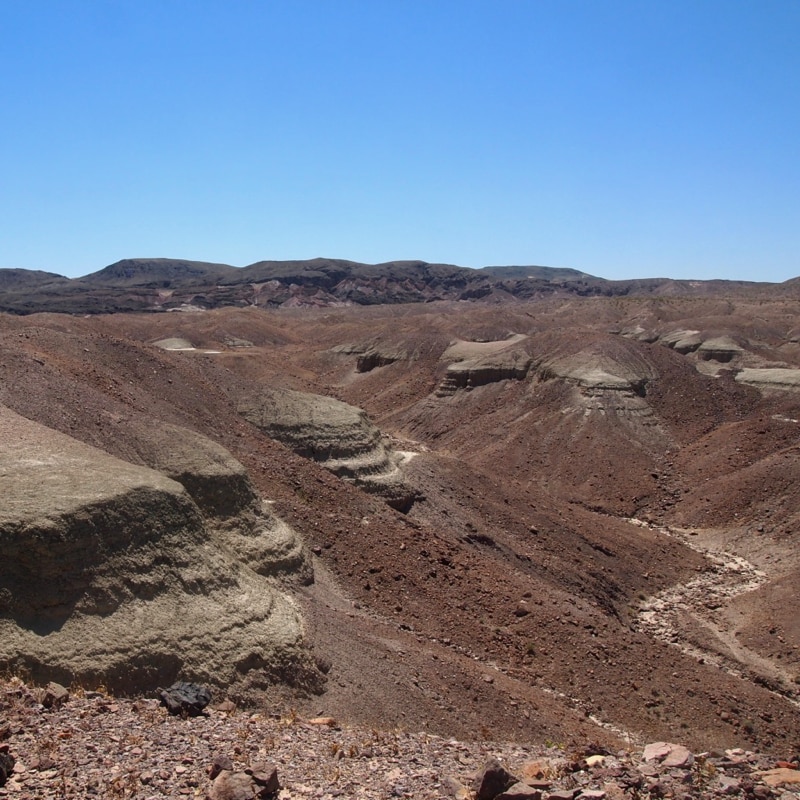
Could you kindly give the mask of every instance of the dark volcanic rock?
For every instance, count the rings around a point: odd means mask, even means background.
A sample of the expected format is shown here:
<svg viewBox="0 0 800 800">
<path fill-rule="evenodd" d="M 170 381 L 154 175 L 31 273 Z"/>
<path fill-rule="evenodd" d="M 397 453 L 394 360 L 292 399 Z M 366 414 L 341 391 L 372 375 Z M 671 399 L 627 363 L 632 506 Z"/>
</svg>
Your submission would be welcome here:
<svg viewBox="0 0 800 800">
<path fill-rule="evenodd" d="M 490 760 L 483 768 L 473 783 L 473 789 L 477 800 L 492 800 L 518 782 L 517 778 L 512 775 L 496 760 Z"/>
<path fill-rule="evenodd" d="M 177 715 L 185 713 L 189 716 L 199 716 L 211 701 L 211 694 L 206 687 L 191 683 L 183 682 L 176 682 L 167 689 L 160 689 L 159 696 L 162 704 L 166 707 L 170 714 Z"/>
<path fill-rule="evenodd" d="M 5 749 L 0 749 L 0 786 L 4 786 L 6 783 L 8 778 L 13 772 L 15 761 L 14 757 Z"/>
</svg>

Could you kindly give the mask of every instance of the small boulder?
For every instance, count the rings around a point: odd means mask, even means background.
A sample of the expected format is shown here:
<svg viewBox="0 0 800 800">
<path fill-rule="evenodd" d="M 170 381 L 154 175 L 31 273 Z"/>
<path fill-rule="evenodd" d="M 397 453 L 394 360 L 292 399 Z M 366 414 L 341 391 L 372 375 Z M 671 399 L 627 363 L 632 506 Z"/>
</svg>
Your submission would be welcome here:
<svg viewBox="0 0 800 800">
<path fill-rule="evenodd" d="M 15 759 L 8 751 L 8 745 L 4 745 L 0 747 L 0 786 L 4 786 L 8 778 L 12 774 L 15 764 Z"/>
<path fill-rule="evenodd" d="M 259 797 L 269 797 L 277 793 L 281 788 L 278 776 L 278 771 L 276 766 L 272 764 L 253 764 L 250 768 L 246 769 L 245 773 L 251 776 L 259 790 Z"/>
<path fill-rule="evenodd" d="M 735 795 L 740 793 L 741 782 L 737 777 L 722 775 L 717 777 L 715 788 L 717 792 L 726 795 Z"/>
<path fill-rule="evenodd" d="M 277 773 L 277 768 L 272 765 L 258 765 L 241 772 L 235 772 L 224 770 L 214 779 L 209 795 L 209 800 L 265 800 L 276 797 L 281 788 Z"/>
<path fill-rule="evenodd" d="M 585 761 L 587 767 L 591 768 L 603 765 L 606 759 L 606 756 L 599 754 L 596 754 L 585 757 Z"/>
<path fill-rule="evenodd" d="M 526 601 L 521 599 L 518 603 L 513 613 L 515 617 L 521 618 L 526 616 L 530 614 L 531 610 Z"/>
<path fill-rule="evenodd" d="M 448 776 L 442 782 L 443 787 L 447 793 L 456 800 L 470 800 L 471 794 L 467 788 L 456 779 Z"/>
<path fill-rule="evenodd" d="M 694 762 L 694 756 L 685 746 L 679 745 L 672 745 L 669 753 L 662 762 L 663 767 L 676 768 L 690 768 Z"/>
<path fill-rule="evenodd" d="M 55 708 L 64 704 L 69 698 L 69 691 L 63 686 L 54 682 L 50 682 L 43 691 L 41 702 L 42 706 L 46 708 Z"/>
<path fill-rule="evenodd" d="M 232 760 L 227 755 L 221 754 L 217 754 L 213 759 L 209 769 L 209 778 L 213 781 L 222 771 L 233 771 L 234 766 Z"/>
<path fill-rule="evenodd" d="M 209 795 L 210 800 L 254 800 L 258 797 L 256 785 L 251 776 L 243 772 L 222 771 L 213 781 Z"/>
<path fill-rule="evenodd" d="M 320 717 L 312 718 L 307 721 L 308 725 L 321 726 L 325 726 L 333 728 L 337 728 L 337 722 L 334 717 L 326 716 L 322 716 Z"/>
<path fill-rule="evenodd" d="M 473 782 L 473 789 L 477 800 L 492 800 L 515 784 L 519 782 L 517 778 L 509 773 L 498 761 L 493 759 L 486 763 Z"/>
<path fill-rule="evenodd" d="M 159 689 L 159 697 L 162 705 L 166 706 L 169 713 L 175 715 L 197 716 L 201 714 L 205 708 L 211 701 L 211 694 L 206 687 L 191 683 L 177 682 L 167 689 Z"/>
<path fill-rule="evenodd" d="M 764 783 L 771 787 L 775 787 L 792 784 L 796 785 L 800 784 L 800 770 L 783 768 L 778 768 L 767 770 L 756 774 L 760 776 Z"/>
<path fill-rule="evenodd" d="M 655 742 L 645 746 L 643 753 L 643 761 L 660 761 L 668 756 L 672 749 L 672 745 L 665 742 Z"/>
</svg>

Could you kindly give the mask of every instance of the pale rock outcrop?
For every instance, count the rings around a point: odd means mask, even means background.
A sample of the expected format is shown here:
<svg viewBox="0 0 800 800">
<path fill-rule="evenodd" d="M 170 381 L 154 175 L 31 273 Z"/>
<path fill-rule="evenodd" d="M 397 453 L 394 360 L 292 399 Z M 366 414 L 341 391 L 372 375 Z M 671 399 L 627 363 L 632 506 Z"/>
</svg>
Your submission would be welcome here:
<svg viewBox="0 0 800 800">
<path fill-rule="evenodd" d="M 522 380 L 527 377 L 532 363 L 531 357 L 523 351 L 511 351 L 481 358 L 456 362 L 449 365 L 443 379 L 436 390 L 436 395 L 440 397 L 450 396 L 460 389 L 470 390 L 480 386 L 505 380 Z"/>
<path fill-rule="evenodd" d="M 753 386 L 761 390 L 792 391 L 800 391 L 800 369 L 784 368 L 744 368 L 735 375 L 735 381 L 748 385 Z"/>
<path fill-rule="evenodd" d="M 343 355 L 357 355 L 356 366 L 356 372 L 365 373 L 377 368 L 408 359 L 408 352 L 400 347 L 382 344 L 343 344 L 331 348 L 331 352 Z"/>
<path fill-rule="evenodd" d="M 241 401 L 237 409 L 243 417 L 273 438 L 283 443 L 299 454 L 315 461 L 339 477 L 384 497 L 391 506 L 407 511 L 418 494 L 404 482 L 401 468 L 405 456 L 384 445 L 380 431 L 369 419 L 363 410 L 329 397 L 285 389 L 265 389 L 257 395 Z"/>
<path fill-rule="evenodd" d="M 740 356 L 745 352 L 743 348 L 729 336 L 720 336 L 707 339 L 697 348 L 697 355 L 704 360 L 711 360 L 723 363 L 728 363 Z"/>
<path fill-rule="evenodd" d="M 204 515 L 223 519 L 260 508 L 261 499 L 242 464 L 236 460 L 228 450 L 201 434 L 184 427 L 151 419 L 132 419 L 126 421 L 126 443 L 118 445 L 119 453 L 125 460 L 155 469 L 183 485 Z"/>
<path fill-rule="evenodd" d="M 225 448 L 201 434 L 183 427 L 154 420 L 141 421 L 133 419 L 128 421 L 126 442 L 117 444 L 124 459 L 155 469 L 182 484 L 204 515 L 208 527 L 250 568 L 262 575 L 281 576 L 300 583 L 310 583 L 313 578 L 310 557 L 299 534 L 272 513 L 269 505 L 261 498 L 243 465 Z"/>
<path fill-rule="evenodd" d="M 634 351 L 605 350 L 602 345 L 595 348 L 591 347 L 575 353 L 546 360 L 537 367 L 538 374 L 544 379 L 560 378 L 575 386 L 576 407 L 583 409 L 584 414 L 613 415 L 621 419 L 635 420 L 636 424 L 656 428 L 658 423 L 650 405 L 645 398 L 647 383 L 658 376 L 650 364 Z"/>
<path fill-rule="evenodd" d="M 156 341 L 153 344 L 161 349 L 169 351 L 190 351 L 196 349 L 190 341 L 184 338 L 178 337 L 171 337 Z"/>
<path fill-rule="evenodd" d="M 485 342 L 458 340 L 452 343 L 441 356 L 441 360 L 450 361 L 445 374 L 435 392 L 438 397 L 450 396 L 460 389 L 469 390 L 485 385 L 505 380 L 524 380 L 530 371 L 532 359 L 522 344 L 528 337 L 522 334 L 514 334 L 505 339 Z"/>
<path fill-rule="evenodd" d="M 680 353 L 685 354 L 693 352 L 699 348 L 703 342 L 700 332 L 695 330 L 677 330 L 663 334 L 660 338 L 661 343 Z"/>
<path fill-rule="evenodd" d="M 291 598 L 245 564 L 206 524 L 200 509 L 181 484 L 154 470 L 128 463 L 0 407 L 0 549 L 0 666 L 28 671 L 36 679 L 101 683 L 118 691 L 135 691 L 169 683 L 177 677 L 242 691 L 280 679 L 316 689 L 322 684 L 304 645 L 302 617 Z"/>
<path fill-rule="evenodd" d="M 543 378 L 558 377 L 576 384 L 588 392 L 605 390 L 627 392 L 643 396 L 648 382 L 656 377 L 655 370 L 643 359 L 634 354 L 616 355 L 593 349 L 586 349 L 573 354 L 544 361 L 538 369 Z"/>
</svg>

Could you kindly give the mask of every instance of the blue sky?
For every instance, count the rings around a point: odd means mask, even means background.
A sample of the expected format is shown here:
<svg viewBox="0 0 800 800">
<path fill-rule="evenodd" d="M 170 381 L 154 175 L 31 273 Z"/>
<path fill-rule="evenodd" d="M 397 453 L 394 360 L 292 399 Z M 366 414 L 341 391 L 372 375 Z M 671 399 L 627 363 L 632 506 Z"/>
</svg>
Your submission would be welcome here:
<svg viewBox="0 0 800 800">
<path fill-rule="evenodd" d="M 413 258 L 471 266 L 529 264 L 571 267 L 608 278 L 663 276 L 783 281 L 800 272 L 800 0 L 93 0 L 1 0 L 0 5 L 0 267 L 43 269 L 73 276 L 87 274 L 121 258 L 164 256 L 244 265 L 259 260 L 326 256 L 369 262 Z"/>
</svg>

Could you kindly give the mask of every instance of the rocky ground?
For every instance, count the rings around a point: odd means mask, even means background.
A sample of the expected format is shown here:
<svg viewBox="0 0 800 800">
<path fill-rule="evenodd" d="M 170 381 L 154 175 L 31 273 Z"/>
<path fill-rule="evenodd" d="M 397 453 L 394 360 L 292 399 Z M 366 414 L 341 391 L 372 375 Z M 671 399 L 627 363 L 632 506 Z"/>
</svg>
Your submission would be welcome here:
<svg viewBox="0 0 800 800">
<path fill-rule="evenodd" d="M 581 749 L 567 749 L 559 742 L 537 747 L 492 741 L 466 742 L 421 733 L 351 728 L 330 717 L 303 718 L 294 714 L 250 713 L 224 701 L 197 716 L 170 715 L 157 698 L 119 699 L 100 692 L 78 692 L 69 697 L 58 685 L 37 689 L 13 679 L 0 684 L 0 797 L 27 800 L 50 798 L 159 798 L 200 797 L 212 800 L 246 800 L 257 797 L 294 798 L 438 798 L 590 800 L 656 797 L 685 798 L 730 797 L 791 800 L 800 796 L 797 754 L 785 753 L 779 758 L 738 749 L 697 754 L 678 744 L 651 743 L 637 750 L 613 750 L 587 742 Z"/>
<path fill-rule="evenodd" d="M 666 740 L 724 757 L 725 750 L 773 753 L 756 767 L 791 760 L 799 742 L 800 615 L 797 611 L 800 395 L 790 387 L 773 390 L 734 379 L 743 370 L 800 368 L 797 310 L 793 300 L 764 295 L 696 298 L 567 298 L 494 307 L 464 303 L 270 312 L 244 307 L 204 312 L 87 317 L 48 314 L 0 318 L 0 404 L 47 428 L 193 485 L 180 466 L 200 441 L 211 441 L 242 466 L 272 513 L 305 541 L 317 578 L 281 585 L 302 610 L 325 692 L 285 697 L 279 706 L 263 681 L 262 702 L 247 706 L 273 724 L 272 711 L 288 718 L 292 706 L 301 718 L 336 717 L 344 730 L 408 731 L 406 742 L 424 742 L 429 735 L 478 743 L 468 770 L 444 774 L 468 785 L 470 772 L 491 752 L 481 742 L 507 740 L 536 755 L 548 740 L 578 754 L 588 741 L 612 753 Z M 411 508 L 395 508 L 299 452 L 292 452 L 238 413 L 243 401 L 269 388 L 317 394 L 364 409 L 383 435 L 382 446 L 404 454 L 403 479 L 415 491 Z M 192 495 L 200 508 L 213 513 L 218 498 L 211 485 Z M 208 529 L 228 547 L 236 531 L 214 524 Z M 165 351 L 157 342 L 181 339 L 193 348 Z M 495 753 L 516 775 L 521 758 Z M 233 691 L 230 700 L 259 700 Z"/>
</svg>

